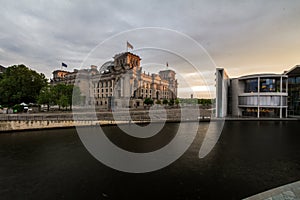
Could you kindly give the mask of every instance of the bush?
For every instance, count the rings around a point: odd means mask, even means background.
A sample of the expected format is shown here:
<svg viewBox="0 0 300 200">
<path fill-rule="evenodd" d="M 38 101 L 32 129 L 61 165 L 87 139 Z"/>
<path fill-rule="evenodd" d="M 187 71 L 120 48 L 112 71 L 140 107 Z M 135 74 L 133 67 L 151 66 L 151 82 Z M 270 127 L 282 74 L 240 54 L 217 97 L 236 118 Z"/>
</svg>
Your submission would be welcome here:
<svg viewBox="0 0 300 200">
<path fill-rule="evenodd" d="M 17 104 L 13 106 L 13 111 L 16 112 L 23 112 L 24 110 L 24 106 L 20 105 L 21 104 Z"/>
<path fill-rule="evenodd" d="M 153 100 L 149 98 L 147 98 L 144 100 L 144 104 L 148 105 L 152 105 L 153 104 Z"/>
<path fill-rule="evenodd" d="M 164 99 L 163 102 L 163 104 L 168 104 L 168 100 L 166 99 Z"/>
<path fill-rule="evenodd" d="M 174 105 L 174 101 L 175 100 L 171 99 L 168 104 L 171 106 Z"/>
</svg>

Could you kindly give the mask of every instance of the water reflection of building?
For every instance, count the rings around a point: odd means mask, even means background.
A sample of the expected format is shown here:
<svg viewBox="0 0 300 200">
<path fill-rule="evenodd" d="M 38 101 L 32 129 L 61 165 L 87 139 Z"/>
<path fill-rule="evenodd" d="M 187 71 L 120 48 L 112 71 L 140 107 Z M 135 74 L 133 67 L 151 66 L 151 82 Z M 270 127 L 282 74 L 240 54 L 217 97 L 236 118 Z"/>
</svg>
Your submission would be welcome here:
<svg viewBox="0 0 300 200">
<path fill-rule="evenodd" d="M 265 117 L 280 118 L 287 117 L 288 109 L 287 103 L 288 93 L 288 74 L 254 74 L 252 75 L 244 76 L 237 78 L 233 78 L 228 80 L 228 78 L 220 76 L 216 76 L 217 85 L 217 91 L 219 91 L 221 86 L 223 91 L 221 96 L 218 92 L 216 98 L 217 108 L 221 108 L 224 112 L 220 115 L 217 115 L 217 117 L 233 116 L 236 117 L 258 117 L 256 118 Z M 217 69 L 216 74 L 220 74 L 224 73 L 224 69 Z M 228 102 L 225 104 L 221 102 Z"/>
<path fill-rule="evenodd" d="M 175 77 L 176 73 L 172 70 L 168 69 L 161 71 L 157 74 L 151 74 L 143 72 L 140 64 L 141 58 L 137 55 L 127 52 L 114 55 L 114 60 L 112 61 L 105 62 L 98 70 L 96 66 L 92 65 L 90 69 L 76 70 L 73 72 L 69 72 L 62 70 L 57 70 L 53 72 L 53 78 L 51 81 L 52 84 L 56 84 L 61 83 L 78 85 L 81 89 L 82 93 L 86 96 L 87 104 L 93 104 L 102 108 L 110 108 L 113 106 L 121 106 L 138 107 L 143 106 L 143 102 L 146 97 L 154 100 L 169 99 L 177 99 L 177 80 Z M 127 105 L 119 105 L 124 103 L 127 102 Z"/>
</svg>

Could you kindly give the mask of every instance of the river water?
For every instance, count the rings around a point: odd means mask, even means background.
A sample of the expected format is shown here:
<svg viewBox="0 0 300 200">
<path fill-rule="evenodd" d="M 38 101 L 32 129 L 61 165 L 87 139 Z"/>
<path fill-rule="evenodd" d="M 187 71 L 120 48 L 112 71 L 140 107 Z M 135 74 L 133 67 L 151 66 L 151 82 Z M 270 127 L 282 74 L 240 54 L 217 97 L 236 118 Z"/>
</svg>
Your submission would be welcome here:
<svg viewBox="0 0 300 200">
<path fill-rule="evenodd" d="M 157 171 L 139 174 L 126 173 L 109 168 L 98 161 L 86 150 L 74 128 L 49 130 L 30 131 L 5 134 L 0 134 L 0 199 L 241 199 L 278 186 L 300 180 L 300 122 L 296 121 L 227 121 L 224 126 L 221 136 L 212 151 L 203 159 L 198 158 L 199 150 L 205 136 L 205 129 L 209 123 L 201 121 L 199 130 L 195 140 L 186 152 L 176 161 L 170 165 Z M 136 152 L 143 152 L 161 148 L 173 138 L 179 124 L 175 123 L 168 123 L 158 135 L 148 139 L 140 139 L 128 138 L 115 126 L 108 126 L 103 128 L 108 138 L 116 144 L 124 149 Z"/>
</svg>

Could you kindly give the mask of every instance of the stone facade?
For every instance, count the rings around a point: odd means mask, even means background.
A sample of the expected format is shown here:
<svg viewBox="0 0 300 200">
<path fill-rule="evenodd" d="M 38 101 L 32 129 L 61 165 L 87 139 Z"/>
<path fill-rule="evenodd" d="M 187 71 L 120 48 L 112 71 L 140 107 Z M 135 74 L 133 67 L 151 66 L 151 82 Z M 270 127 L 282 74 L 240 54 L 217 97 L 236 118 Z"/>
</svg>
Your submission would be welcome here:
<svg viewBox="0 0 300 200">
<path fill-rule="evenodd" d="M 136 108 L 143 106 L 144 99 L 149 98 L 154 100 L 171 99 L 177 99 L 177 89 L 178 85 L 175 71 L 169 69 L 161 71 L 157 74 L 150 74 L 143 71 L 140 64 L 141 60 L 139 56 L 129 52 L 125 52 L 123 53 L 117 54 L 113 57 L 113 61 L 105 62 L 98 70 L 96 66 L 92 65 L 90 69 L 75 70 L 72 72 L 61 70 L 55 70 L 53 73 L 53 78 L 50 82 L 55 85 L 59 83 L 72 84 L 79 86 L 83 95 L 86 96 L 86 103 L 90 105 L 94 104 L 96 106 L 100 108 L 110 109 L 116 106 Z"/>
</svg>

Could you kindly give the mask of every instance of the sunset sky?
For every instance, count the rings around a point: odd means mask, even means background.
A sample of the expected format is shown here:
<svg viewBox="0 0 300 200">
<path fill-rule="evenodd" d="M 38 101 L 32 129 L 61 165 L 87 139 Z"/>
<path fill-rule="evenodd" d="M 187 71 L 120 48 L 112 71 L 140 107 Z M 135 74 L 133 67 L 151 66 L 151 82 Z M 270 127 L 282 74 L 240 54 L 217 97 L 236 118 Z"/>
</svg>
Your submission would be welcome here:
<svg viewBox="0 0 300 200">
<path fill-rule="evenodd" d="M 228 0 L 202 1 L 198 0 L 176 1 L 140 1 L 136 0 L 124 1 L 19 1 L 2 0 L 0 10 L 0 65 L 7 66 L 23 63 L 33 69 L 43 73 L 50 79 L 52 71 L 61 67 L 61 62 L 67 63 L 70 71 L 81 66 L 94 64 L 100 67 L 106 58 L 110 58 L 116 53 L 124 51 L 126 40 L 131 42 L 137 54 L 141 54 L 146 71 L 155 72 L 156 67 L 146 68 L 148 64 L 155 61 L 153 65 L 163 68 L 166 62 L 175 69 L 179 69 L 178 75 L 189 81 L 189 84 L 200 98 L 206 88 L 198 81 L 192 70 L 188 70 L 182 59 L 175 59 L 166 54 L 164 58 L 157 50 L 150 55 L 161 55 L 157 60 L 149 58 L 150 53 L 146 54 L 142 48 L 155 45 L 179 49 L 186 54 L 184 58 L 197 55 L 186 41 L 170 37 L 166 34 L 159 34 L 154 36 L 146 31 L 122 36 L 116 39 L 108 39 L 126 31 L 148 27 L 159 27 L 165 30 L 171 30 L 203 47 L 203 55 L 207 52 L 213 63 L 218 67 L 224 67 L 232 78 L 246 74 L 267 72 L 280 73 L 291 68 L 300 62 L 300 0 L 259 0 L 232 1 Z M 110 41 L 109 52 L 113 55 L 107 55 L 97 59 L 86 59 L 90 54 L 92 50 L 98 47 L 98 53 L 105 52 L 104 48 L 98 46 L 104 41 Z M 187 96 L 189 92 L 180 96 Z M 213 84 L 208 82 L 209 87 Z"/>
</svg>

